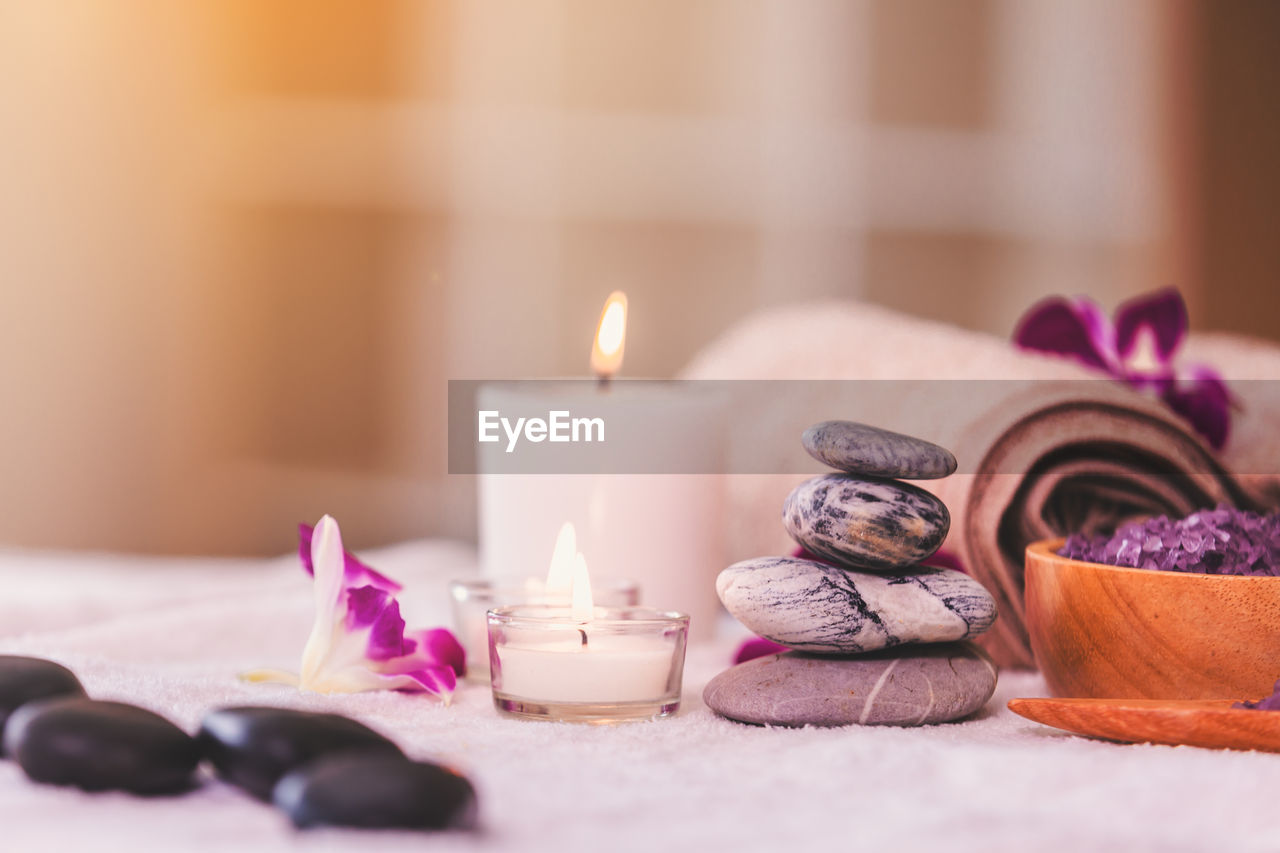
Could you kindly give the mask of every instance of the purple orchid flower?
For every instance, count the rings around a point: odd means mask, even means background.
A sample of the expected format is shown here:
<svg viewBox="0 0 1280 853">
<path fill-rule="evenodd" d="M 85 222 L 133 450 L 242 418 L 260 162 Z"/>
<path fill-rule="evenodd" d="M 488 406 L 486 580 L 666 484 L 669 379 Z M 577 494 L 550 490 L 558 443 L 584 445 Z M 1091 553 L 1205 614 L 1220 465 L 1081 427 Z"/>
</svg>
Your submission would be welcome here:
<svg viewBox="0 0 1280 853">
<path fill-rule="evenodd" d="M 1134 298 L 1118 307 L 1113 323 L 1096 303 L 1084 297 L 1072 299 L 1054 297 L 1040 301 L 1025 313 L 1014 332 L 1013 342 L 1021 348 L 1059 355 L 1109 375 L 1137 389 L 1151 392 L 1182 417 L 1216 450 L 1222 450 L 1229 436 L 1232 399 L 1220 374 L 1205 365 L 1193 365 L 1178 371 L 1173 360 L 1188 330 L 1188 316 L 1185 303 L 1176 288 L 1167 288 Z"/>
<path fill-rule="evenodd" d="M 403 588 L 344 551 L 338 524 L 326 515 L 315 528 L 299 525 L 299 554 L 304 570 L 314 577 L 315 619 L 297 675 L 274 670 L 256 670 L 242 676 L 249 681 L 287 683 L 313 692 L 328 693 L 389 689 L 435 694 L 448 702 L 465 667 L 464 651 L 454 635 L 444 628 L 406 632 L 395 595 Z"/>
</svg>

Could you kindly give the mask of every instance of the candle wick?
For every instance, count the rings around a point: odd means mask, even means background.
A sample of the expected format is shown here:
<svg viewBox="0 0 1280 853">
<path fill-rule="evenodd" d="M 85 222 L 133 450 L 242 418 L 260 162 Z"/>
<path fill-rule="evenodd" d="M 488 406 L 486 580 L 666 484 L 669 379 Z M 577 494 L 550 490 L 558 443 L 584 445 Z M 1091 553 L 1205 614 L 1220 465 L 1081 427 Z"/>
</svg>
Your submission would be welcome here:
<svg viewBox="0 0 1280 853">
<path fill-rule="evenodd" d="M 600 392 L 609 392 L 611 385 L 611 374 L 607 373 L 599 373 L 597 376 L 597 387 Z"/>
<path fill-rule="evenodd" d="M 585 630 L 580 628 L 578 631 L 581 637 L 581 647 L 588 647 L 588 638 L 587 634 Z"/>
</svg>

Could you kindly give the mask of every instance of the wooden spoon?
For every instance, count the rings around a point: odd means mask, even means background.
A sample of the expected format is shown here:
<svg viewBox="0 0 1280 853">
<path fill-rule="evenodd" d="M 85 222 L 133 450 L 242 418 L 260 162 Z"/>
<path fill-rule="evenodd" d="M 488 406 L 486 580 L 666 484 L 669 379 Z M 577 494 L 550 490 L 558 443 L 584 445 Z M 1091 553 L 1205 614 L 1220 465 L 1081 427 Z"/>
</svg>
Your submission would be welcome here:
<svg viewBox="0 0 1280 853">
<path fill-rule="evenodd" d="M 1007 703 L 1010 710 L 1026 718 L 1057 728 L 1088 736 L 1126 743 L 1150 743 L 1170 745 L 1186 745 L 1217 749 L 1255 750 L 1280 752 L 1280 712 L 1231 708 L 1232 700 L 1184 700 L 1049 698 L 1016 698 Z"/>
</svg>

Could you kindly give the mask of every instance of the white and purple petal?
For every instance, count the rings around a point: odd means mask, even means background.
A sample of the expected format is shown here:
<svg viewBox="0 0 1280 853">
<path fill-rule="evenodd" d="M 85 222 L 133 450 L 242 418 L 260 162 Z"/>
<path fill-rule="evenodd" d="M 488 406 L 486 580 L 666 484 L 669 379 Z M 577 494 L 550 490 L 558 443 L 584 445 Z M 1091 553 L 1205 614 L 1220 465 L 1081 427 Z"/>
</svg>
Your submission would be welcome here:
<svg viewBox="0 0 1280 853">
<path fill-rule="evenodd" d="M 419 630 L 405 635 L 405 654 L 418 656 L 432 665 L 441 665 L 450 667 L 460 676 L 465 675 L 465 651 L 455 635 L 447 629 L 441 628 Z"/>
<path fill-rule="evenodd" d="M 404 639 L 405 622 L 400 613 L 398 602 L 384 591 L 372 586 L 365 586 L 348 591 L 345 629 L 350 633 L 366 632 L 368 637 L 365 654 L 372 660 L 386 660 L 406 654 Z"/>
<path fill-rule="evenodd" d="M 1115 323 L 1115 346 L 1121 357 L 1126 359 L 1131 356 L 1142 332 L 1148 330 L 1154 342 L 1156 358 L 1165 366 L 1171 362 L 1173 355 L 1185 336 L 1188 326 L 1188 314 L 1184 300 L 1176 288 L 1169 287 L 1131 299 L 1117 308 Z"/>
<path fill-rule="evenodd" d="M 346 585 L 352 587 L 370 585 L 394 593 L 402 591 L 402 586 L 395 581 L 379 573 L 359 560 L 353 555 L 343 550 L 343 571 Z M 301 522 L 298 526 L 299 540 L 298 554 L 304 569 L 309 574 L 314 575 L 314 563 L 312 549 L 315 528 Z"/>
<path fill-rule="evenodd" d="M 448 666 L 432 666 L 397 674 L 395 677 L 405 682 L 396 689 L 413 692 L 419 690 L 444 696 L 450 696 L 456 688 L 458 676 L 454 669 Z"/>
</svg>

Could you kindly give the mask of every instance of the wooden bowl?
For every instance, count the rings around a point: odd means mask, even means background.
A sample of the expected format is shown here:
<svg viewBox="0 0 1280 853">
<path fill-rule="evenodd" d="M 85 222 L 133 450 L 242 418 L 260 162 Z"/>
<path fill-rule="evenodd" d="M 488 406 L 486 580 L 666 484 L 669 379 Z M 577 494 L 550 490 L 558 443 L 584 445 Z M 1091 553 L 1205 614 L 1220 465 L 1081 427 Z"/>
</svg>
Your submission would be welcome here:
<svg viewBox="0 0 1280 853">
<path fill-rule="evenodd" d="M 1068 697 L 1176 699 L 1254 699 L 1271 694 L 1280 673 L 1280 577 L 1227 576 L 1123 568 L 1074 560 L 1056 555 L 1064 539 L 1036 542 L 1026 548 L 1025 617 L 1034 656 L 1053 695 Z"/>
</svg>

